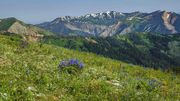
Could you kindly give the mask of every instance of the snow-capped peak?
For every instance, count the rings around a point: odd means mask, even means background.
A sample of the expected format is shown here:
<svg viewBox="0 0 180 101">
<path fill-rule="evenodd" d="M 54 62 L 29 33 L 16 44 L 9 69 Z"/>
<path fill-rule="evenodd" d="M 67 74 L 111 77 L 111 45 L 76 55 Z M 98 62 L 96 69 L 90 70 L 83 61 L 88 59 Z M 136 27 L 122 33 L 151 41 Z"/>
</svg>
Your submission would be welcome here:
<svg viewBox="0 0 180 101">
<path fill-rule="evenodd" d="M 91 17 L 97 17 L 99 15 L 95 13 L 91 13 L 93 14 L 89 14 L 85 15 L 86 18 Z"/>
<path fill-rule="evenodd" d="M 54 19 L 56 20 L 51 21 L 54 23 L 58 23 L 62 21 L 68 21 L 68 22 L 73 19 L 77 18 L 78 17 L 67 16 L 63 16 L 65 17 L 61 17 Z"/>
<path fill-rule="evenodd" d="M 99 17 L 103 18 L 106 17 L 110 17 L 111 18 L 112 17 L 121 16 L 125 15 L 123 13 L 112 11 L 105 11 L 107 12 L 94 13 L 85 15 L 86 18 L 91 17 Z"/>
<path fill-rule="evenodd" d="M 106 11 L 107 14 L 109 14 L 114 11 Z"/>
</svg>

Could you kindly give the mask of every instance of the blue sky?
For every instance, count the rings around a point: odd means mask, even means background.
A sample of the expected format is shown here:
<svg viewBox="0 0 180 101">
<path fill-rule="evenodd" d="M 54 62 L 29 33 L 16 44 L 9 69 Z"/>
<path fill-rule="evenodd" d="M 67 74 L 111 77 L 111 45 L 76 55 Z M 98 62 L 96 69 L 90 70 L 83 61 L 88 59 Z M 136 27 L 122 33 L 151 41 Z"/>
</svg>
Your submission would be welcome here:
<svg viewBox="0 0 180 101">
<path fill-rule="evenodd" d="M 28 23 L 32 23 L 34 24 L 52 20 L 60 16 L 64 16 L 68 15 L 73 16 L 78 16 L 86 14 L 91 13 L 101 12 L 109 10 L 121 12 L 131 12 L 136 11 L 147 12 L 151 12 L 157 10 L 164 10 L 176 12 L 180 12 L 180 0 L 0 0 L 0 18 L 13 17 L 15 17 Z"/>
</svg>

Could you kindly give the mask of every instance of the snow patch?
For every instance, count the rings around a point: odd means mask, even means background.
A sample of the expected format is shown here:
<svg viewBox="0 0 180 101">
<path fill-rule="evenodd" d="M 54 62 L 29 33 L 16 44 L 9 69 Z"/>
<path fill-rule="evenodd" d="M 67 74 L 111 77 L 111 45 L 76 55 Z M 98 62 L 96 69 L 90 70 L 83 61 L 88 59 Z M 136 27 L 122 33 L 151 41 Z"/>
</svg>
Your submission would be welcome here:
<svg viewBox="0 0 180 101">
<path fill-rule="evenodd" d="M 91 17 L 103 17 L 107 15 L 107 16 L 111 17 L 113 14 L 114 16 L 125 15 L 123 13 L 112 11 L 105 11 L 107 12 L 94 13 L 85 15 L 86 18 L 93 16 Z"/>
<path fill-rule="evenodd" d="M 91 14 L 91 16 L 95 17 L 99 16 L 96 14 Z"/>
</svg>

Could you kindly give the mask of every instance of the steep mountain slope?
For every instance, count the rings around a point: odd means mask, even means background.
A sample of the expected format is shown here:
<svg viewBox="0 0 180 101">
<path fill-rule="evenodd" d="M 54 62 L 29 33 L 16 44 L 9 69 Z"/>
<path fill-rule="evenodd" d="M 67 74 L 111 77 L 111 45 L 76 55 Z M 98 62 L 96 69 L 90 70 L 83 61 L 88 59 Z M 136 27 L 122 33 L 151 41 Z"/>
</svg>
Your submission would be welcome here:
<svg viewBox="0 0 180 101">
<path fill-rule="evenodd" d="M 33 41 L 37 40 L 45 35 L 53 35 L 52 33 L 43 29 L 39 28 L 35 26 L 26 24 L 21 21 L 20 21 L 15 18 L 7 18 L 5 19 L 1 19 L 0 22 L 0 32 L 3 33 L 11 33 L 18 34 L 22 35 L 25 39 Z"/>
<path fill-rule="evenodd" d="M 104 37 L 111 36 L 115 34 L 123 34 L 133 32 L 152 32 L 165 34 L 169 34 L 180 33 L 180 15 L 172 12 L 161 11 L 157 11 L 150 13 L 142 13 L 138 12 L 128 13 L 121 13 L 113 11 L 109 11 L 107 12 L 99 13 L 84 15 L 86 16 L 75 17 L 65 16 L 67 17 L 62 17 L 58 18 L 51 22 L 48 22 L 37 25 L 38 26 L 44 28 L 57 34 L 64 34 L 66 35 L 70 33 L 72 34 L 79 35 L 89 35 L 100 36 Z"/>
<path fill-rule="evenodd" d="M 75 51 L 70 50 L 58 47 L 51 45 L 43 44 L 36 42 L 27 44 L 26 46 L 22 47 L 22 36 L 14 34 L 10 34 L 9 36 L 5 35 L 0 35 L 0 100 L 5 101 L 13 100 L 18 101 L 31 101 L 38 100 L 47 101 L 51 100 L 58 101 L 58 100 L 69 101 L 69 100 L 74 101 L 86 100 L 90 101 L 94 100 L 97 101 L 102 100 L 104 101 L 109 100 L 118 101 L 116 100 L 129 101 L 135 101 L 139 100 L 146 101 L 174 101 L 179 100 L 180 83 L 179 75 L 141 67 L 133 65 L 131 65 L 118 61 L 101 57 L 94 54 L 86 53 Z M 85 64 L 84 68 L 80 70 L 76 70 L 74 66 L 67 67 L 60 71 L 58 67 L 61 60 L 76 58 L 80 60 Z"/>
<path fill-rule="evenodd" d="M 129 63 L 141 65 L 147 67 L 152 67 L 157 68 L 162 67 L 160 68 L 165 69 L 169 68 L 171 69 L 174 67 L 179 68 L 180 66 L 180 36 L 179 34 L 169 35 L 162 35 L 146 33 L 131 33 L 127 34 L 104 38 L 98 37 L 74 37 L 76 36 L 66 37 L 61 36 L 59 37 L 44 37 L 43 42 L 44 43 L 53 44 L 59 46 L 82 51 L 91 52 L 98 54 L 115 59 L 127 62 Z"/>
</svg>

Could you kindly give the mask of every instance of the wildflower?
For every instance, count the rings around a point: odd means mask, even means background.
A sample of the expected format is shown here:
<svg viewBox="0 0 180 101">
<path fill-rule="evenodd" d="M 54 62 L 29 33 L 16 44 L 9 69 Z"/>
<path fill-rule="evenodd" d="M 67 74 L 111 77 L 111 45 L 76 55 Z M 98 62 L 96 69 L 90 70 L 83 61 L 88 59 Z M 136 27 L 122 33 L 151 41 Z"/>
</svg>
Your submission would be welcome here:
<svg viewBox="0 0 180 101">
<path fill-rule="evenodd" d="M 61 69 L 65 67 L 72 66 L 74 66 L 80 69 L 81 69 L 85 66 L 84 65 L 81 61 L 80 63 L 78 59 L 71 59 L 69 60 L 64 60 L 60 62 L 59 67 Z"/>
<path fill-rule="evenodd" d="M 34 89 L 31 87 L 26 88 L 29 90 L 30 90 Z"/>
<path fill-rule="evenodd" d="M 71 59 L 70 61 L 69 59 L 69 64 L 72 65 L 76 65 L 76 62 L 79 62 L 73 59 Z"/>
<path fill-rule="evenodd" d="M 68 61 L 62 61 L 59 65 L 60 69 L 61 68 L 68 66 Z"/>
<path fill-rule="evenodd" d="M 29 91 L 35 91 L 37 90 L 33 87 L 30 86 L 26 89 Z"/>
<path fill-rule="evenodd" d="M 38 97 L 43 97 L 41 96 L 45 97 L 45 94 L 41 93 L 35 95 Z"/>
<path fill-rule="evenodd" d="M 77 59 L 75 60 L 74 61 L 75 65 L 78 65 L 79 63 Z"/>
<path fill-rule="evenodd" d="M 7 100 L 8 95 L 6 94 L 8 93 L 1 93 L 0 91 L 0 97 L 1 97 Z"/>
<path fill-rule="evenodd" d="M 140 92 L 137 92 L 136 95 L 142 95 L 144 93 Z"/>
<path fill-rule="evenodd" d="M 161 85 L 161 83 L 154 79 L 153 79 L 148 82 L 149 86 L 152 86 L 150 87 L 155 88 Z"/>
<path fill-rule="evenodd" d="M 2 94 L 5 96 L 7 96 L 7 93 Z"/>
<path fill-rule="evenodd" d="M 110 84 L 118 87 L 122 87 L 122 86 L 118 80 L 113 80 L 109 81 L 105 81 Z"/>
<path fill-rule="evenodd" d="M 81 70 L 84 66 L 84 64 L 82 63 L 81 64 L 80 62 L 79 67 Z"/>
<path fill-rule="evenodd" d="M 12 86 L 13 82 L 11 81 L 9 81 L 9 85 Z"/>
</svg>

